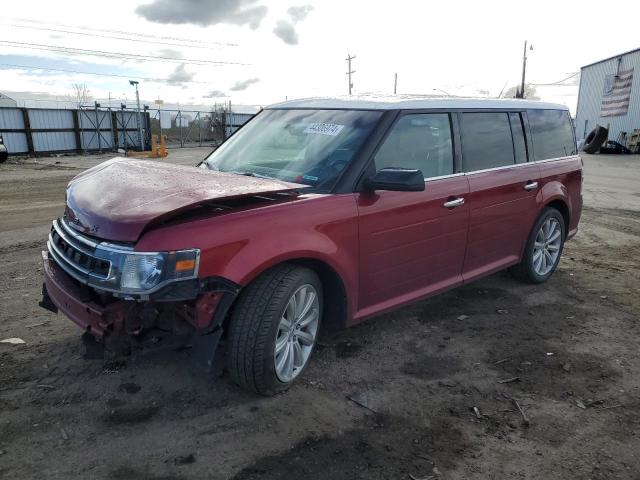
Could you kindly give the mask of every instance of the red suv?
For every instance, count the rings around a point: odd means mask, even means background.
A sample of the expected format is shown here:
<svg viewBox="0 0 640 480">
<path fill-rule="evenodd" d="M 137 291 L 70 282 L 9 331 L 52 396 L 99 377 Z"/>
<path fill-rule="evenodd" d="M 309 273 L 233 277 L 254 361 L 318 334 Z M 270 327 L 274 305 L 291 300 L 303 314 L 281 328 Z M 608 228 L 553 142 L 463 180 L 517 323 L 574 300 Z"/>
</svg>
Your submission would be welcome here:
<svg viewBox="0 0 640 480">
<path fill-rule="evenodd" d="M 557 268 L 565 241 L 575 235 L 581 212 L 582 160 L 578 157 L 569 113 L 564 106 L 515 100 L 396 99 L 386 100 L 316 99 L 287 102 L 266 108 L 195 168 L 118 157 L 85 171 L 69 183 L 64 217 L 54 221 L 44 256 L 45 271 L 42 306 L 62 312 L 111 351 L 190 344 L 194 363 L 208 370 L 226 368 L 239 386 L 270 395 L 287 387 L 305 370 L 321 326 L 347 327 L 373 316 L 509 267 L 518 278 L 535 283 L 545 282 Z"/>
</svg>

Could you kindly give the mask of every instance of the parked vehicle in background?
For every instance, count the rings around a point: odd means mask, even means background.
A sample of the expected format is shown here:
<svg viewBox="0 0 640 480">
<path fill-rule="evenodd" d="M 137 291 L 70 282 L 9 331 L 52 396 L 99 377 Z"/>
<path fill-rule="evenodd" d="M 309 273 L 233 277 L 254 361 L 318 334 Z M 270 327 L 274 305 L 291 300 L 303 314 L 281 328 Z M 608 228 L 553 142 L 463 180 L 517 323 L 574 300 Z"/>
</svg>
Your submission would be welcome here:
<svg viewBox="0 0 640 480">
<path fill-rule="evenodd" d="M 558 265 L 565 241 L 576 234 L 582 207 L 582 169 L 568 110 L 563 106 L 521 100 L 395 99 L 310 99 L 277 104 L 262 111 L 196 168 L 114 158 L 83 173 L 69 183 L 65 216 L 54 221 L 44 258 L 45 272 L 43 306 L 61 311 L 107 347 L 124 349 L 177 344 L 191 344 L 194 363 L 208 370 L 225 367 L 238 385 L 261 394 L 273 394 L 286 388 L 306 369 L 321 327 L 345 328 L 378 314 L 508 268 L 517 278 L 534 283 L 547 281 Z"/>
</svg>

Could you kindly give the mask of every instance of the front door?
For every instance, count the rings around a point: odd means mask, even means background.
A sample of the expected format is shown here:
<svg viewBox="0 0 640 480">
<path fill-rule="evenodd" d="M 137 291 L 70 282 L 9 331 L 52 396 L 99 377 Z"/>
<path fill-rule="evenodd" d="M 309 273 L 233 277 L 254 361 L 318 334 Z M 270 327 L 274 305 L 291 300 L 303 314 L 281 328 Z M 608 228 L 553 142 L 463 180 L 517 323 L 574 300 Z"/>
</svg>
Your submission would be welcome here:
<svg viewBox="0 0 640 480">
<path fill-rule="evenodd" d="M 419 168 L 425 176 L 425 190 L 421 192 L 398 192 L 382 191 L 357 193 L 360 242 L 360 282 L 358 319 L 383 311 L 460 283 L 468 226 L 468 205 L 465 200 L 469 190 L 467 179 L 463 174 L 455 173 L 451 121 L 449 113 L 406 113 L 398 118 L 375 155 L 376 170 L 387 167 Z"/>
</svg>

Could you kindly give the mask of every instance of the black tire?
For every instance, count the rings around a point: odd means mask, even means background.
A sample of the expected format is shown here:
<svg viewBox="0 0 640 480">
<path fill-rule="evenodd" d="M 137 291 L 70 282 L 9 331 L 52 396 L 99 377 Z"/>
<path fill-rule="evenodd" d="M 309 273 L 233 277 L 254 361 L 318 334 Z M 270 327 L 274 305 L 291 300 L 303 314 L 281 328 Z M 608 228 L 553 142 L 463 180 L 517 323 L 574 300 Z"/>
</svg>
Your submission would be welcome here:
<svg viewBox="0 0 640 480">
<path fill-rule="evenodd" d="M 233 381 L 244 389 L 263 395 L 270 396 L 287 389 L 294 382 L 282 382 L 277 376 L 275 366 L 275 344 L 279 323 L 289 299 L 300 286 L 307 284 L 314 286 L 318 294 L 319 306 L 319 319 L 322 320 L 322 284 L 316 273 L 309 269 L 289 264 L 282 264 L 262 274 L 243 290 L 231 316 L 227 353 L 227 368 Z M 306 368 L 308 362 L 300 372 Z"/>
<path fill-rule="evenodd" d="M 608 137 L 608 129 L 601 126 L 597 126 L 588 134 L 586 138 L 582 149 L 585 153 L 592 154 L 597 153 L 600 149 Z"/>
<path fill-rule="evenodd" d="M 519 280 L 528 283 L 539 284 L 547 281 L 555 271 L 559 263 L 561 258 L 566 237 L 566 227 L 563 215 L 555 208 L 547 207 L 538 218 L 530 234 L 520 263 L 510 268 L 510 272 Z M 553 266 L 549 272 L 544 275 L 539 275 L 536 271 L 533 264 L 534 246 L 538 233 L 542 225 L 550 218 L 554 218 L 558 221 L 561 231 L 561 239 L 558 256 Z"/>
</svg>

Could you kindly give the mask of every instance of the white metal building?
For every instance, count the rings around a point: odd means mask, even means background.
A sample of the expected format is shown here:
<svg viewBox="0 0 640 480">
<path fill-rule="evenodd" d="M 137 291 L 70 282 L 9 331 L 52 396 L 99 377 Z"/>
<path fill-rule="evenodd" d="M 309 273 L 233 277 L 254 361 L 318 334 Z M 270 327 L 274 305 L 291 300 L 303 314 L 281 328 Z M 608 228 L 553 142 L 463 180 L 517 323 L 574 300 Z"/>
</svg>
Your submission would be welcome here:
<svg viewBox="0 0 640 480">
<path fill-rule="evenodd" d="M 618 140 L 620 133 L 625 131 L 629 136 L 634 129 L 640 129 L 640 48 L 596 62 L 581 68 L 581 73 L 575 126 L 577 139 L 584 139 L 589 132 L 598 125 L 609 128 L 609 140 Z"/>
<path fill-rule="evenodd" d="M 17 102 L 13 99 L 4 94 L 0 93 L 0 107 L 17 107 Z"/>
</svg>

